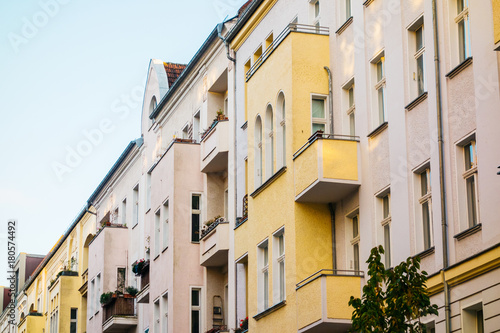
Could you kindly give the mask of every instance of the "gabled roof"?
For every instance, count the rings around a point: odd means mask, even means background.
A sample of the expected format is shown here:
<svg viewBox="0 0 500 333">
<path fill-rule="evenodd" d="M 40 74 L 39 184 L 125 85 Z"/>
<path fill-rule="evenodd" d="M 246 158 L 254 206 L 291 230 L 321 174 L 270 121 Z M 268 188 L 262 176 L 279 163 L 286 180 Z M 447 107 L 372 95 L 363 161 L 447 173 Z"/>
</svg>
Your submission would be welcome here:
<svg viewBox="0 0 500 333">
<path fill-rule="evenodd" d="M 182 73 L 186 66 L 186 65 L 182 64 L 178 64 L 174 63 L 164 62 L 164 67 L 167 75 L 169 87 L 171 87 Z"/>
</svg>

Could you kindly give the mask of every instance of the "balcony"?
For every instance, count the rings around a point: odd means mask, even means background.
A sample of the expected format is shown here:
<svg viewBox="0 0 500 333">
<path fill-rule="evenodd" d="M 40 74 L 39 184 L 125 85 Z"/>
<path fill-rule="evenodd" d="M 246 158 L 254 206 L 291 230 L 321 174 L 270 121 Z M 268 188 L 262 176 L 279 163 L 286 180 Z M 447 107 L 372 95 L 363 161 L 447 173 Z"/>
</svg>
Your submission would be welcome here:
<svg viewBox="0 0 500 333">
<path fill-rule="evenodd" d="M 201 139 L 201 171 L 205 173 L 215 172 L 219 172 L 227 169 L 229 145 L 229 121 L 224 120 L 214 122 Z"/>
<path fill-rule="evenodd" d="M 28 315 L 23 318 L 21 318 L 20 322 L 18 324 L 18 331 L 21 332 L 42 332 L 45 326 L 45 321 L 44 317 L 41 313 L 35 312 L 30 312 Z"/>
<path fill-rule="evenodd" d="M 79 289 L 80 294 L 84 297 L 88 296 L 87 295 L 88 283 L 88 269 L 86 269 L 82 274 L 81 279 L 82 277 L 82 284 L 80 288 Z"/>
<path fill-rule="evenodd" d="M 216 267 L 226 265 L 228 260 L 229 240 L 229 222 L 219 219 L 207 228 L 209 229 L 202 231 L 200 242 L 200 265 L 207 267 Z"/>
<path fill-rule="evenodd" d="M 308 142 L 301 147 L 294 155 L 294 171 L 295 201 L 300 202 L 325 203 L 336 202 L 342 199 L 355 190 L 361 185 L 360 174 L 359 140 L 357 137 L 316 133 L 308 139 Z"/>
<path fill-rule="evenodd" d="M 334 333 L 347 332 L 351 325 L 352 308 L 348 307 L 348 302 L 351 296 L 357 297 L 361 297 L 361 280 L 363 276 L 363 272 L 355 271 L 321 270 L 298 283 L 296 288 L 297 298 L 297 313 L 302 314 L 297 318 L 298 330 L 299 333 L 318 333 L 329 332 Z"/>
<path fill-rule="evenodd" d="M 128 330 L 133 327 L 137 326 L 138 322 L 137 317 L 134 312 L 134 298 L 130 298 L 122 296 L 118 296 L 120 297 L 112 298 L 111 302 L 103 306 L 103 332 L 123 332 Z"/>
<path fill-rule="evenodd" d="M 140 290 L 136 297 L 137 299 L 137 303 L 149 303 L 149 299 L 150 279 L 150 267 L 149 260 L 146 265 L 143 268 L 140 274 L 141 277 L 140 282 L 141 289 Z"/>
</svg>

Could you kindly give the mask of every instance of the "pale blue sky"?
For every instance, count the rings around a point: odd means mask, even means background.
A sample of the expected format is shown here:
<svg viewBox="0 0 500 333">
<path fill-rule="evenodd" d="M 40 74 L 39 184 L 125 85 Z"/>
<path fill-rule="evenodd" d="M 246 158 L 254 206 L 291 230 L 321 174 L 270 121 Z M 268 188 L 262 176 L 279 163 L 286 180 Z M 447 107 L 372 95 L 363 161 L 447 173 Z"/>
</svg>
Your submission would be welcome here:
<svg viewBox="0 0 500 333">
<path fill-rule="evenodd" d="M 139 1 L 121 0 L 91 1 L 76 0 L 0 1 L 0 135 L 3 151 L 0 160 L 0 285 L 6 285 L 7 258 L 6 253 L 7 219 L 18 218 L 18 251 L 45 255 L 67 228 L 92 192 L 129 142 L 140 136 L 140 114 L 142 102 L 136 104 L 133 96 L 143 92 L 149 60 L 155 58 L 172 62 L 187 63 L 192 57 L 214 27 L 228 15 L 233 16 L 245 0 Z M 82 142 L 87 141 L 84 132 L 99 128 L 102 120 L 108 121 L 111 130 L 89 147 Z M 67 169 L 54 171 L 54 165 L 67 165 L 68 149 L 79 149 L 88 154 Z M 114 107 L 127 105 L 127 116 L 113 112 Z M 125 101 L 128 96 L 132 103 Z"/>
</svg>

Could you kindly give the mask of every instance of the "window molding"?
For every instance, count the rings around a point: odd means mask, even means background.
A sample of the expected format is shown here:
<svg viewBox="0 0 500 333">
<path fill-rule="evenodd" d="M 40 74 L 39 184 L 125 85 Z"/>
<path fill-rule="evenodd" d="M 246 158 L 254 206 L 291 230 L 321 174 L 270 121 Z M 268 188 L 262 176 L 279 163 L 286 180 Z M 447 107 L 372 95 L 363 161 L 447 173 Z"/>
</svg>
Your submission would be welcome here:
<svg viewBox="0 0 500 333">
<path fill-rule="evenodd" d="M 335 33 L 338 35 L 340 35 L 352 24 L 353 20 L 353 16 L 350 16 L 337 30 Z"/>
<path fill-rule="evenodd" d="M 483 224 L 479 223 L 474 226 L 463 231 L 453 236 L 457 241 L 463 240 L 464 239 L 482 230 L 482 225 Z"/>
<path fill-rule="evenodd" d="M 472 56 L 465 59 L 465 60 L 455 67 L 449 72 L 445 75 L 446 78 L 451 79 L 458 75 L 461 72 L 468 67 L 473 63 L 473 59 Z"/>
<path fill-rule="evenodd" d="M 363 4 L 364 7 L 368 7 L 370 4 L 374 2 L 374 0 L 366 0 Z"/>
<path fill-rule="evenodd" d="M 274 173 L 274 175 L 269 178 L 260 186 L 249 195 L 253 198 L 254 198 L 259 194 L 266 188 L 269 186 L 278 178 L 284 173 L 286 172 L 287 168 L 285 165 L 284 167 L 283 167 Z"/>
<path fill-rule="evenodd" d="M 388 126 L 388 122 L 386 120 L 385 122 L 381 124 L 366 136 L 369 138 L 371 138 L 379 134 L 385 130 Z"/>
<path fill-rule="evenodd" d="M 257 321 L 270 314 L 285 306 L 286 304 L 286 300 L 284 300 L 280 302 L 257 314 L 258 315 L 253 316 L 253 318 Z"/>
<path fill-rule="evenodd" d="M 413 109 L 422 102 L 427 99 L 428 95 L 428 93 L 429 92 L 425 91 L 407 105 L 405 107 L 406 110 L 409 111 Z"/>
</svg>

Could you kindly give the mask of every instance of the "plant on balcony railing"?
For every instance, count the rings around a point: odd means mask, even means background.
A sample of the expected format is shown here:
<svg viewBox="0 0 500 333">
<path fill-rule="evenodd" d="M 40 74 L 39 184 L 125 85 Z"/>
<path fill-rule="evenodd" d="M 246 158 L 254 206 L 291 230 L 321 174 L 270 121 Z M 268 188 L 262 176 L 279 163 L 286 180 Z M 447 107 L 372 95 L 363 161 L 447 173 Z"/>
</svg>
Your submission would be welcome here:
<svg viewBox="0 0 500 333">
<path fill-rule="evenodd" d="M 224 222 L 225 222 L 225 218 L 218 215 L 212 219 L 204 222 L 204 225 L 201 230 L 201 234 L 200 239 L 204 237 L 206 235 L 211 231 L 216 228 L 219 223 Z"/>
<path fill-rule="evenodd" d="M 246 319 L 241 319 L 240 322 L 239 328 L 236 328 L 235 331 L 236 333 L 240 333 L 248 331 L 248 317 L 244 318 Z"/>
<path fill-rule="evenodd" d="M 246 194 L 243 198 L 243 207 L 242 216 L 242 220 L 244 220 L 248 218 L 248 194 Z"/>
<path fill-rule="evenodd" d="M 138 292 L 138 289 L 132 286 L 129 286 L 125 288 L 125 291 L 132 296 L 136 296 Z"/>
<path fill-rule="evenodd" d="M 114 300 L 120 297 L 123 298 L 135 298 L 135 297 L 138 292 L 137 288 L 131 287 L 130 286 L 126 288 L 127 293 L 122 293 L 121 291 L 117 290 L 114 292 L 106 292 L 100 295 L 100 302 L 102 306 L 105 306 L 110 303 Z M 133 290 L 128 291 L 130 290 L 129 289 L 133 288 Z"/>
<path fill-rule="evenodd" d="M 108 292 L 101 294 L 100 298 L 100 302 L 102 306 L 104 306 L 110 303 L 113 297 L 113 293 L 111 292 Z"/>
<path fill-rule="evenodd" d="M 137 276 L 141 275 L 142 272 L 145 267 L 149 264 L 149 260 L 145 260 L 144 258 L 137 260 L 131 265 L 132 267 L 132 272 Z"/>
</svg>

